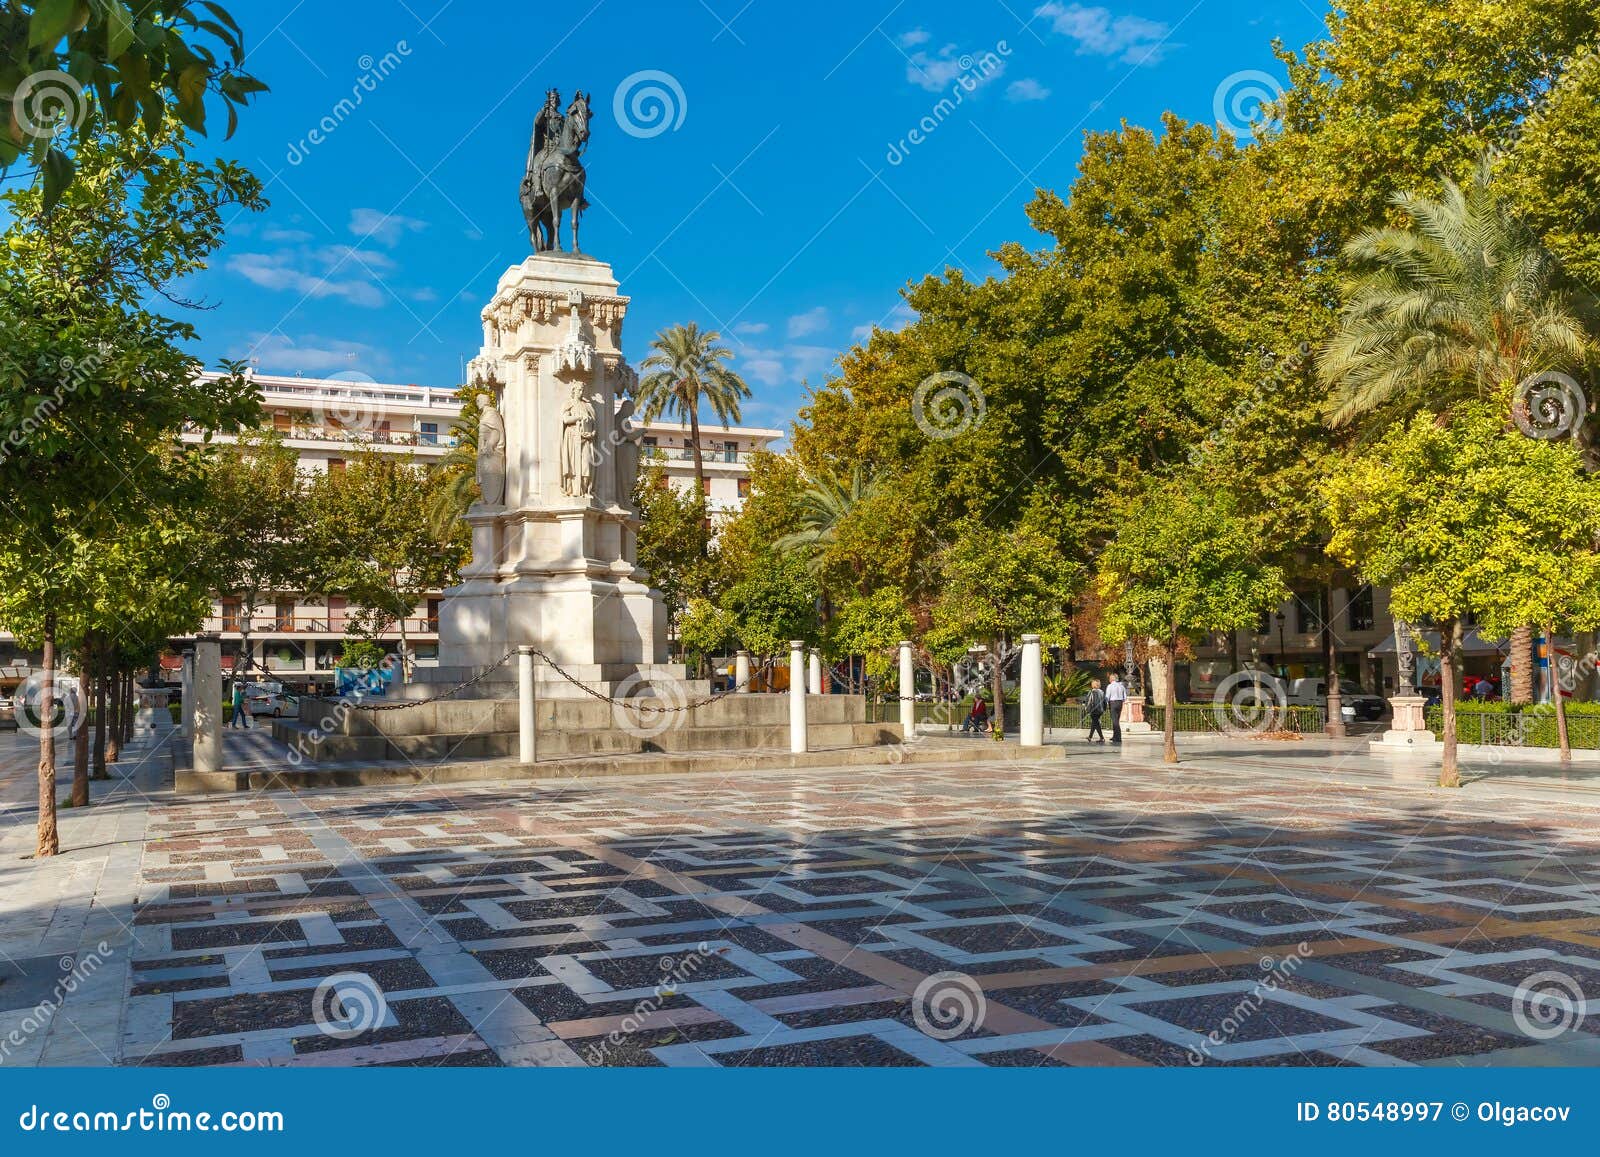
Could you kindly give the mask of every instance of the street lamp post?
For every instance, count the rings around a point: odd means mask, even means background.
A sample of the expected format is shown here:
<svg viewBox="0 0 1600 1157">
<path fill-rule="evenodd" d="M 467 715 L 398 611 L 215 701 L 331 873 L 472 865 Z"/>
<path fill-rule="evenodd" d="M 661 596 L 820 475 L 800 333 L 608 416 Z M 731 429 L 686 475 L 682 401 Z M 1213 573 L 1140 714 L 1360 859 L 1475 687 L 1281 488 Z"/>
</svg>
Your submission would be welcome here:
<svg viewBox="0 0 1600 1157">
<path fill-rule="evenodd" d="M 1286 616 L 1284 612 L 1280 611 L 1275 615 L 1278 630 L 1279 652 L 1278 671 L 1280 678 L 1287 679 L 1288 675 L 1286 656 L 1286 646 L 1284 632 Z"/>
</svg>

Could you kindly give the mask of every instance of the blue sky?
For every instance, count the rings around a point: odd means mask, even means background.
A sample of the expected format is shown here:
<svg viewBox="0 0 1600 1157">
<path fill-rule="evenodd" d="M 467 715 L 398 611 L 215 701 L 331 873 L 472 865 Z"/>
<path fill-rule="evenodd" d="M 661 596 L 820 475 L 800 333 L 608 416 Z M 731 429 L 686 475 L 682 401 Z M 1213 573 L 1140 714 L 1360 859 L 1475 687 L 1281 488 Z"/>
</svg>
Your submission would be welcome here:
<svg viewBox="0 0 1600 1157">
<path fill-rule="evenodd" d="M 1085 130 L 1154 122 L 1164 108 L 1198 121 L 1248 116 L 1254 95 L 1283 77 L 1268 48 L 1274 35 L 1297 47 L 1322 33 L 1318 3 L 1123 0 L 1101 5 L 1006 0 L 811 0 L 575 0 L 510 5 L 469 0 L 369 0 L 344 6 L 309 0 L 230 0 L 249 39 L 252 69 L 271 85 L 222 150 L 267 180 L 271 209 L 232 221 L 227 245 L 194 287 L 216 308 L 200 317 L 202 358 L 254 357 L 262 372 L 368 375 L 379 380 L 453 387 L 482 337 L 478 314 L 502 272 L 530 251 L 516 196 L 534 115 L 548 87 L 593 94 L 585 251 L 611 263 L 631 301 L 624 346 L 636 363 L 657 328 L 688 319 L 722 330 L 755 394 L 745 421 L 786 427 L 810 385 L 870 326 L 904 324 L 903 285 L 955 265 L 980 278 L 994 269 L 985 254 L 1008 239 L 1033 240 L 1022 210 L 1036 186 L 1069 187 Z M 646 89 L 666 95 L 666 119 Z"/>
</svg>

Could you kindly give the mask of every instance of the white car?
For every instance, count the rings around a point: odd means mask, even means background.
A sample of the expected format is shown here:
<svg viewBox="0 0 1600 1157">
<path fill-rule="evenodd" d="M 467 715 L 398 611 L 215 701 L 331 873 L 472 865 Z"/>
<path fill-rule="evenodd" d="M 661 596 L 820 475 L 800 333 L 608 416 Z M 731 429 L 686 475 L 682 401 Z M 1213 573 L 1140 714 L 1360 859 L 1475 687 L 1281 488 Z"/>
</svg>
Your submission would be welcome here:
<svg viewBox="0 0 1600 1157">
<path fill-rule="evenodd" d="M 246 710 L 252 716 L 264 716 L 293 718 L 298 717 L 298 698 L 285 691 L 279 682 L 246 683 L 245 694 Z"/>
</svg>

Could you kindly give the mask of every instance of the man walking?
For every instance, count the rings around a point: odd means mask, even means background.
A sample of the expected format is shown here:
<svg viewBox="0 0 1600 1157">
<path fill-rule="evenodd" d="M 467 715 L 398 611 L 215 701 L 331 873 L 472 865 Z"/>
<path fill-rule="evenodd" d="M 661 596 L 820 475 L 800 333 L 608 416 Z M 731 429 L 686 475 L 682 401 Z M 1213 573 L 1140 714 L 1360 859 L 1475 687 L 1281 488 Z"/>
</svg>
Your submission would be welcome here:
<svg viewBox="0 0 1600 1157">
<path fill-rule="evenodd" d="M 245 708 L 245 694 L 243 680 L 235 679 L 233 684 L 232 703 L 232 714 L 229 725 L 230 729 L 241 727 L 248 729 L 249 725 L 247 714 Z"/>
<path fill-rule="evenodd" d="M 1127 690 L 1119 675 L 1114 673 L 1105 692 L 1105 696 L 1110 714 L 1112 726 L 1111 744 L 1119 744 L 1123 741 L 1120 726 L 1120 716 L 1127 697 Z"/>
<path fill-rule="evenodd" d="M 1098 679 L 1093 679 L 1085 699 L 1085 709 L 1089 722 L 1087 742 L 1095 742 L 1098 734 L 1098 742 L 1102 744 L 1106 742 L 1101 723 L 1101 719 L 1106 707 L 1107 699 Z"/>
</svg>

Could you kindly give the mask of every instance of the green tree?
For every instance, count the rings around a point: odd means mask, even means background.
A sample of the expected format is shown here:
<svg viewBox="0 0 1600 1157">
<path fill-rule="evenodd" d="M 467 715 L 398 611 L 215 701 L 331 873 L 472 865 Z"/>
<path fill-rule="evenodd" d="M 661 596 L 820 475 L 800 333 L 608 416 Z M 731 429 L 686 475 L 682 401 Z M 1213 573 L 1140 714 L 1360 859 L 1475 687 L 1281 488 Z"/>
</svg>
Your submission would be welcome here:
<svg viewBox="0 0 1600 1157">
<path fill-rule="evenodd" d="M 744 647 L 757 655 L 769 657 L 785 653 L 791 640 L 817 641 L 819 634 L 817 610 L 818 588 L 803 564 L 797 560 L 786 559 L 769 552 L 759 558 L 746 577 L 729 589 L 721 604 L 735 621 L 737 637 Z"/>
<path fill-rule="evenodd" d="M 1492 635 L 1518 623 L 1589 622 L 1591 591 L 1600 578 L 1593 552 L 1600 529 L 1600 509 L 1595 480 L 1583 474 L 1577 450 L 1568 443 L 1534 439 L 1506 429 L 1498 406 L 1475 402 L 1462 405 L 1447 425 L 1423 415 L 1394 428 L 1365 454 L 1352 458 L 1325 488 L 1334 554 L 1359 570 L 1366 582 L 1388 585 L 1395 614 L 1411 622 L 1432 620 L 1441 636 L 1444 755 L 1440 786 L 1459 787 L 1455 723 L 1460 681 L 1459 648 L 1463 621 L 1478 612 Z"/>
<path fill-rule="evenodd" d="M 261 607 L 275 605 L 276 594 L 304 590 L 312 575 L 306 545 L 309 536 L 305 484 L 298 467 L 298 455 L 275 434 L 251 433 L 218 448 L 211 466 L 207 497 L 209 518 L 202 532 L 202 552 L 207 556 L 218 596 L 237 600 L 240 612 L 241 664 L 235 668 L 235 679 L 248 677 L 254 619 Z"/>
<path fill-rule="evenodd" d="M 205 133 L 207 97 L 220 99 L 227 115 L 229 137 L 237 125 L 237 108 L 267 87 L 244 70 L 244 35 L 222 5 L 163 0 L 15 0 L 0 9 L 0 39 L 8 48 L 0 64 L 0 92 L 6 92 L 13 110 L 7 131 L 0 133 L 0 175 L 25 154 L 41 171 L 43 207 L 53 207 L 74 176 L 70 131 L 77 129 L 77 143 L 93 145 L 109 133 L 131 143 L 141 134 L 156 141 L 169 114 L 194 132 Z"/>
<path fill-rule="evenodd" d="M 1336 422 L 1365 416 L 1391 420 L 1422 409 L 1438 412 L 1473 397 L 1492 399 L 1510 419 L 1519 407 L 1528 418 L 1518 385 L 1537 373 L 1573 367 L 1582 361 L 1589 342 L 1584 329 L 1554 286 L 1555 263 L 1495 187 L 1486 157 L 1466 187 L 1446 180 L 1441 199 L 1399 193 L 1393 201 L 1412 222 L 1408 227 L 1376 229 L 1354 240 L 1346 250 L 1347 259 L 1358 271 L 1350 284 L 1339 331 L 1321 355 L 1321 378 L 1334 389 L 1332 412 Z M 1512 701 L 1528 703 L 1532 696 L 1532 630 L 1525 625 L 1512 634 Z M 1580 424 L 1583 416 L 1571 412 L 1556 417 L 1561 423 Z"/>
<path fill-rule="evenodd" d="M 696 493 L 704 494 L 704 464 L 700 436 L 700 408 L 704 403 L 724 426 L 740 422 L 742 401 L 751 395 L 743 378 L 724 363 L 733 359 L 733 353 L 719 343 L 721 334 L 713 330 L 703 331 L 693 322 L 666 328 L 657 334 L 643 363 L 638 396 L 639 411 L 643 422 L 653 422 L 665 415 L 689 425 Z"/>
<path fill-rule="evenodd" d="M 677 622 L 677 633 L 679 641 L 687 653 L 702 657 L 723 654 L 737 638 L 738 623 L 732 614 L 705 598 L 691 598 Z"/>
<path fill-rule="evenodd" d="M 1086 574 L 1082 566 L 1063 556 L 1057 542 L 1029 521 L 1009 529 L 994 529 L 970 519 L 952 528 L 951 541 L 940 554 L 940 596 L 932 611 L 932 627 L 925 640 L 930 650 L 943 657 L 955 657 L 971 642 L 986 642 L 995 661 L 992 665 L 992 695 L 997 725 L 1003 722 L 1004 692 L 1003 660 L 1006 638 L 1024 633 L 1039 633 L 1048 645 L 1068 643 L 1072 602 L 1085 586 Z"/>
<path fill-rule="evenodd" d="M 443 541 L 436 537 L 429 519 L 436 483 L 424 467 L 395 455 L 366 450 L 348 461 L 344 470 L 320 475 L 309 489 L 308 504 L 312 519 L 311 537 L 319 589 L 346 594 L 360 609 L 356 616 L 357 630 L 372 637 L 395 625 L 401 637 L 402 680 L 408 677 L 411 660 L 408 638 L 409 622 L 423 596 L 456 580 L 469 546 L 459 534 Z"/>
<path fill-rule="evenodd" d="M 699 493 L 684 492 L 672 487 L 662 466 L 647 459 L 636 483 L 632 502 L 640 520 L 637 542 L 637 557 L 640 567 L 649 574 L 651 585 L 664 594 L 671 628 L 692 596 L 708 594 L 716 559 L 707 557 L 708 516 L 704 499 Z"/>
<path fill-rule="evenodd" d="M 808 484 L 799 497 L 799 529 L 782 536 L 772 543 L 773 549 L 785 556 L 793 555 L 801 558 L 813 575 L 820 575 L 826 565 L 828 550 L 837 542 L 840 526 L 856 507 L 873 493 L 873 483 L 863 478 L 862 469 L 858 466 L 851 471 L 848 483 L 832 477 L 808 478 Z"/>
<path fill-rule="evenodd" d="M 830 653 L 836 656 L 863 656 L 867 676 L 881 680 L 897 669 L 895 655 L 898 644 L 912 636 L 916 625 L 908 609 L 904 593 L 894 587 L 881 587 L 869 593 L 855 596 L 842 603 L 829 623 L 825 638 Z M 914 689 L 901 688 L 901 694 L 914 694 Z"/>
<path fill-rule="evenodd" d="M 480 412 L 476 398 L 482 389 L 468 384 L 457 389 L 456 397 L 461 409 L 451 429 L 455 442 L 433 466 L 436 482 L 429 516 L 434 535 L 441 539 L 449 538 L 471 505 L 481 497 L 476 477 L 478 450 L 478 425 Z"/>
<path fill-rule="evenodd" d="M 236 366 L 217 379 L 199 380 L 199 364 L 179 344 L 195 337 L 193 326 L 152 312 L 151 301 L 172 298 L 177 280 L 201 268 L 222 239 L 224 208 L 260 208 L 260 184 L 241 168 L 224 162 L 206 166 L 188 159 L 186 138 L 176 122 L 167 122 L 152 140 L 137 142 L 100 134 L 78 142 L 78 177 L 50 210 L 42 181 L 3 194 L 10 216 L 0 254 L 0 319 L 7 337 L 0 345 L 0 505 L 8 515 L 0 529 L 0 566 L 28 565 L 39 618 L 36 638 L 44 654 L 44 711 L 52 711 L 58 626 L 79 613 L 76 603 L 90 587 L 109 547 L 133 520 L 149 517 L 152 496 L 167 494 L 186 454 L 177 437 L 187 427 L 229 431 L 259 421 L 259 397 Z M 41 745 L 39 855 L 52 855 L 60 848 L 54 813 L 55 745 L 48 734 Z"/>
<path fill-rule="evenodd" d="M 1115 645 L 1133 637 L 1149 638 L 1169 668 L 1164 689 L 1164 761 L 1176 763 L 1176 697 L 1172 666 L 1181 644 L 1212 632 L 1236 630 L 1255 620 L 1259 613 L 1278 604 L 1288 593 L 1281 567 L 1263 562 L 1261 544 L 1227 492 L 1209 492 L 1180 477 L 1158 487 L 1153 486 L 1124 518 L 1117 535 L 1100 557 L 1099 587 L 1106 601 L 1100 625 L 1101 638 Z"/>
</svg>

